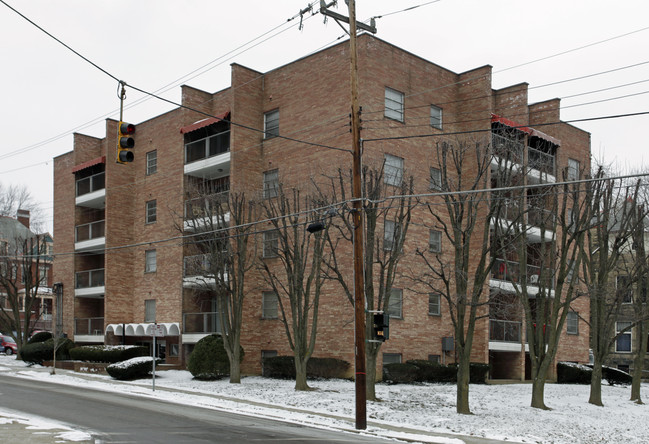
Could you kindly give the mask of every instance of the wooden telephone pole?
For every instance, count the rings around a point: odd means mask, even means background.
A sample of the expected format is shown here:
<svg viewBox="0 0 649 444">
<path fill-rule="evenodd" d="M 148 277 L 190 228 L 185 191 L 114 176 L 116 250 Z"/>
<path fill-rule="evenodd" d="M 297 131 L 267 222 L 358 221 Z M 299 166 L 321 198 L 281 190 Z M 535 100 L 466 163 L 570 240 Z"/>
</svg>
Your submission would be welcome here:
<svg viewBox="0 0 649 444">
<path fill-rule="evenodd" d="M 349 18 L 328 10 L 325 2 L 321 0 L 321 13 L 338 21 L 349 23 L 350 46 L 351 100 L 352 116 L 351 120 L 353 151 L 353 188 L 352 192 L 353 202 L 353 223 L 354 227 L 353 238 L 354 288 L 355 354 L 356 429 L 366 429 L 367 425 L 366 416 L 366 366 L 365 343 L 365 318 L 366 312 L 363 259 L 364 240 L 361 179 L 362 175 L 360 126 L 360 108 L 358 100 L 357 52 L 356 39 L 357 27 L 371 32 L 376 33 L 375 27 L 356 22 L 355 5 L 355 0 L 348 0 Z"/>
</svg>

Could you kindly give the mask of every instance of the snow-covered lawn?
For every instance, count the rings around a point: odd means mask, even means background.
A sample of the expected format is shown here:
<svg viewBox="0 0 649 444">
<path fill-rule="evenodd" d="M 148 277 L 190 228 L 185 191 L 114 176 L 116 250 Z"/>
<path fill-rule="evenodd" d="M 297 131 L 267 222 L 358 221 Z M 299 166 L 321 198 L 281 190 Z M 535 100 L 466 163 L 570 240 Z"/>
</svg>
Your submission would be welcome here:
<svg viewBox="0 0 649 444">
<path fill-rule="evenodd" d="M 367 403 L 368 431 L 383 436 L 414 438 L 426 442 L 462 442 L 457 440 L 422 436 L 414 433 L 421 432 L 468 435 L 512 441 L 543 443 L 649 443 L 649 405 L 638 405 L 629 401 L 630 387 L 603 386 L 603 408 L 588 404 L 589 386 L 547 384 L 545 402 L 553 410 L 543 411 L 530 408 L 531 384 L 491 385 L 470 385 L 471 416 L 455 414 L 455 386 L 442 384 L 398 385 L 378 384 L 376 393 L 383 401 Z M 29 369 L 13 357 L 0 356 L 0 371 L 11 371 L 25 377 L 114 391 L 120 391 L 174 401 L 180 404 L 191 404 L 336 428 L 353 429 L 355 407 L 354 382 L 340 380 L 310 381 L 313 392 L 295 392 L 292 381 L 273 380 L 259 377 L 245 377 L 240 384 L 229 384 L 226 380 L 205 382 L 193 380 L 191 374 L 185 371 L 156 371 L 156 392 L 151 392 L 151 379 L 124 383 L 99 375 L 82 375 L 59 371 L 53 376 L 45 369 Z M 649 383 L 642 386 L 642 398 L 649 401 Z M 181 390 L 171 391 L 164 388 Z"/>
</svg>

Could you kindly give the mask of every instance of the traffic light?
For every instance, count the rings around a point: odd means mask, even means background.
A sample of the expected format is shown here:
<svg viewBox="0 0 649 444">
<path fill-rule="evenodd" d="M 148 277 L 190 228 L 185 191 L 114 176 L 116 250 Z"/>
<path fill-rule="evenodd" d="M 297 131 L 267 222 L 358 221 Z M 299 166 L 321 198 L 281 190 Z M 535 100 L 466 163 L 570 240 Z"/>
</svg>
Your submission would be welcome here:
<svg viewBox="0 0 649 444">
<path fill-rule="evenodd" d="M 134 160 L 134 155 L 131 149 L 134 149 L 135 141 L 132 136 L 135 132 L 135 125 L 119 121 L 118 132 L 117 155 L 116 159 L 117 163 L 125 164 Z"/>
<path fill-rule="evenodd" d="M 389 313 L 374 313 L 373 316 L 373 339 L 377 340 L 382 342 L 389 339 Z"/>
</svg>

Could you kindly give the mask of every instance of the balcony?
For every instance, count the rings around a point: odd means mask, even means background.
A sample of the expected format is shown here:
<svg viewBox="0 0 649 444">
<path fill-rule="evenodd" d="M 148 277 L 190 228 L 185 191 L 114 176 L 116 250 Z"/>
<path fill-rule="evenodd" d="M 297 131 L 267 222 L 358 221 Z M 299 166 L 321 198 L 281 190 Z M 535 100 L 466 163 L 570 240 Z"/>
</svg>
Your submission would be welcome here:
<svg viewBox="0 0 649 444">
<path fill-rule="evenodd" d="M 521 266 L 519 262 L 505 260 L 503 259 L 495 259 L 492 269 L 491 280 L 502 281 L 513 284 L 510 291 L 514 291 L 513 285 L 519 285 L 521 282 Z M 553 289 L 553 279 L 547 276 L 541 277 L 541 272 L 545 275 L 552 271 L 548 268 L 542 269 L 538 266 L 527 264 L 524 271 L 526 278 L 528 289 L 530 295 L 538 293 L 539 287 L 543 287 L 547 289 Z M 499 284 L 495 286 L 501 287 Z M 504 287 L 502 289 L 508 289 Z"/>
<path fill-rule="evenodd" d="M 75 227 L 75 251 L 84 251 L 103 250 L 105 247 L 105 220 L 79 225 Z"/>
<path fill-rule="evenodd" d="M 220 318 L 218 312 L 205 312 L 201 313 L 183 313 L 183 329 L 182 342 L 188 344 L 196 343 L 201 339 L 211 334 L 218 333 L 222 333 Z"/>
<path fill-rule="evenodd" d="M 496 134 L 492 134 L 492 138 L 493 154 L 505 160 L 507 160 L 516 164 L 522 164 L 524 160 L 524 153 L 525 149 L 524 144 L 516 140 Z"/>
<path fill-rule="evenodd" d="M 104 338 L 104 317 L 95 317 L 93 318 L 75 318 L 74 337 L 75 342 L 103 342 Z"/>
<path fill-rule="evenodd" d="M 201 197 L 188 200 L 185 202 L 184 221 L 184 227 L 185 231 L 194 231 L 206 228 L 219 226 L 222 222 L 229 223 L 229 212 L 222 213 L 226 210 L 218 208 L 228 204 L 229 198 L 229 190 L 225 190 L 220 192 Z"/>
<path fill-rule="evenodd" d="M 540 172 L 555 177 L 555 156 L 533 148 L 528 147 L 528 163 L 529 167 Z"/>
<path fill-rule="evenodd" d="M 185 160 L 184 173 L 188 175 L 195 176 L 207 179 L 212 179 L 229 175 L 230 167 L 230 131 L 229 130 L 185 144 Z"/>
<path fill-rule="evenodd" d="M 78 272 L 75 275 L 75 297 L 81 297 L 100 298 L 104 296 L 105 292 L 104 274 L 105 269 L 97 269 Z"/>
<path fill-rule="evenodd" d="M 200 255 L 186 256 L 183 263 L 183 287 L 188 288 L 196 288 L 215 287 L 215 279 L 213 274 L 210 274 L 211 262 L 211 258 L 209 254 L 204 254 Z"/>
<path fill-rule="evenodd" d="M 489 340 L 492 341 L 502 342 L 521 343 L 521 331 L 522 323 L 518 321 L 513 321 L 490 319 L 490 333 Z"/>
<path fill-rule="evenodd" d="M 106 193 L 105 184 L 105 172 L 101 172 L 76 181 L 76 198 L 75 202 L 77 206 L 81 206 L 98 209 L 105 208 L 105 197 Z"/>
</svg>

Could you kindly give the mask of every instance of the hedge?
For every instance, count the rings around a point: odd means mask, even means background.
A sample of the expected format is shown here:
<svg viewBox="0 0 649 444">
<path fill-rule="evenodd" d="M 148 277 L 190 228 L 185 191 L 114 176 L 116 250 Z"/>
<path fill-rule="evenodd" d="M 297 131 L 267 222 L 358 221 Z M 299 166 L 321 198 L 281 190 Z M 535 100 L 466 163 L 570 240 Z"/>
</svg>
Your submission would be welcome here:
<svg viewBox="0 0 649 444">
<path fill-rule="evenodd" d="M 141 357 L 136 357 L 120 362 L 111 364 L 106 367 L 106 370 L 111 377 L 120 380 L 130 380 L 148 377 L 149 373 L 152 369 L 153 365 L 153 357 L 149 356 L 139 356 Z M 161 360 L 161 358 L 156 358 L 156 366 Z"/>
<path fill-rule="evenodd" d="M 45 361 L 53 360 L 54 340 L 50 338 L 44 342 L 27 343 L 21 348 L 20 353 L 21 358 L 26 362 L 32 364 L 41 364 Z M 70 354 L 71 350 L 74 350 L 74 344 L 69 338 L 58 338 L 58 344 L 56 358 L 60 360 L 65 360 L 70 359 Z"/>
<path fill-rule="evenodd" d="M 31 336 L 28 341 L 28 344 L 38 343 L 40 342 L 44 342 L 53 337 L 51 332 L 43 331 L 35 334 Z"/>
<path fill-rule="evenodd" d="M 587 384 L 591 384 L 592 369 L 592 365 L 584 365 L 567 362 L 559 362 L 557 365 L 557 383 Z M 607 381 L 609 385 L 627 385 L 632 383 L 632 376 L 621 370 L 606 366 L 602 366 L 602 379 Z"/>
<path fill-rule="evenodd" d="M 404 363 L 400 363 L 388 364 L 383 367 L 383 381 L 391 383 L 407 383 L 420 382 L 443 383 L 455 383 L 457 380 L 457 364 L 444 365 L 424 360 L 411 360 Z M 482 363 L 470 363 L 470 383 L 485 383 L 488 376 L 489 365 Z"/>
<path fill-rule="evenodd" d="M 334 358 L 321 358 L 311 357 L 307 363 L 307 377 L 313 379 L 331 379 L 336 378 L 340 379 L 348 376 L 351 365 L 346 361 Z M 295 372 L 294 356 L 278 356 L 263 359 L 263 375 L 267 377 L 279 379 L 294 379 L 296 375 Z"/>
<path fill-rule="evenodd" d="M 212 334 L 199 340 L 191 354 L 187 363 L 187 367 L 194 378 L 204 380 L 212 380 L 222 378 L 230 374 L 230 368 L 229 359 L 224 347 L 222 337 L 216 334 Z M 240 348 L 240 359 L 243 360 L 244 354 L 243 348 Z"/>
<path fill-rule="evenodd" d="M 70 351 L 70 359 L 88 362 L 96 362 L 113 363 L 125 361 L 132 358 L 146 356 L 149 354 L 148 348 L 144 346 L 120 345 L 115 346 L 105 345 L 92 345 L 77 347 Z"/>
</svg>

